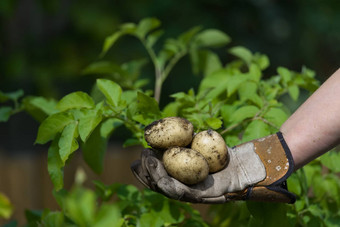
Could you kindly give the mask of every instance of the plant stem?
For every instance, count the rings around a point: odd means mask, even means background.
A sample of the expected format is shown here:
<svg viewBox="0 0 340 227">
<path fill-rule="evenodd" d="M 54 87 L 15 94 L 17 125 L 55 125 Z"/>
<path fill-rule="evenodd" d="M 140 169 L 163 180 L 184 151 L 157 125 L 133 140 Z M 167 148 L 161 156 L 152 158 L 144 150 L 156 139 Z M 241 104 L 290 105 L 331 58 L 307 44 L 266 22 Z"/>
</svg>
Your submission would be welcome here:
<svg viewBox="0 0 340 227">
<path fill-rule="evenodd" d="M 168 76 L 170 72 L 177 63 L 186 53 L 187 52 L 180 52 L 176 54 L 169 62 L 165 68 L 162 76 L 163 78 L 162 77 L 162 82 L 164 82 L 167 77 Z"/>
<path fill-rule="evenodd" d="M 225 129 L 221 132 L 219 133 L 222 135 L 223 135 L 228 132 L 239 126 L 241 123 L 237 123 L 237 124 L 232 125 Z"/>
<path fill-rule="evenodd" d="M 276 125 L 269 121 L 264 118 L 260 117 L 254 117 L 253 120 L 260 120 L 269 125 L 273 127 L 278 130 L 280 130 L 280 128 L 276 126 Z"/>
<path fill-rule="evenodd" d="M 155 79 L 154 96 L 155 100 L 159 103 L 161 94 L 163 79 L 164 75 L 163 77 L 164 72 L 161 67 L 157 60 L 157 56 L 153 49 L 148 45 L 146 43 L 144 39 L 141 39 L 142 44 L 143 44 L 147 51 L 151 59 L 154 66 L 155 74 Z"/>
<path fill-rule="evenodd" d="M 145 40 L 144 39 L 140 39 L 142 43 L 146 49 L 154 65 L 155 71 L 155 78 L 154 97 L 155 99 L 159 104 L 160 100 L 163 82 L 165 81 L 170 72 L 176 64 L 187 52 L 185 51 L 180 52 L 174 55 L 168 63 L 165 68 L 165 69 L 161 66 L 157 60 L 157 56 L 153 49 L 148 45 L 147 45 Z"/>
<path fill-rule="evenodd" d="M 156 76 L 154 91 L 154 96 L 155 100 L 159 103 L 160 101 L 162 86 L 162 80 L 161 76 L 157 76 L 157 73 Z"/>
</svg>

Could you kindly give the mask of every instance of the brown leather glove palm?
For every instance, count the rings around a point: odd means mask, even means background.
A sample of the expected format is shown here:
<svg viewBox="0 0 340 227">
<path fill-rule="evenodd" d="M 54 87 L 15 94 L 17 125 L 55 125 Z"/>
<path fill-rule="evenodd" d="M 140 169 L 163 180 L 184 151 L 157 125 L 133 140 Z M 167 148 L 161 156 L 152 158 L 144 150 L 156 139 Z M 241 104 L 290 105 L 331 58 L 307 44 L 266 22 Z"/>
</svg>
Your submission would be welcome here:
<svg viewBox="0 0 340 227">
<path fill-rule="evenodd" d="M 225 168 L 218 172 L 209 175 L 203 182 L 189 186 L 182 183 L 168 175 L 160 159 L 159 154 L 150 149 L 143 150 L 140 160 L 135 161 L 131 166 L 131 168 L 136 177 L 147 187 L 153 190 L 161 193 L 171 198 L 183 201 L 198 203 L 222 203 L 234 200 L 248 200 L 295 203 L 295 196 L 287 190 L 286 180 L 294 170 L 294 165 L 290 151 L 281 133 L 279 133 L 245 143 L 232 148 L 228 148 L 229 154 L 229 163 Z"/>
</svg>

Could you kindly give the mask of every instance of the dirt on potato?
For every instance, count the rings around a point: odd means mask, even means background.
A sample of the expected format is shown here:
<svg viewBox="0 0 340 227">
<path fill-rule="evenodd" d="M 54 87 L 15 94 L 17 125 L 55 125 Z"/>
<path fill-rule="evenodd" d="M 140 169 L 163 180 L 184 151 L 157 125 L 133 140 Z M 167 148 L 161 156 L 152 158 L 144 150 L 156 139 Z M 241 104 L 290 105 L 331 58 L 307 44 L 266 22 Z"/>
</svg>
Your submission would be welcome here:
<svg viewBox="0 0 340 227">
<path fill-rule="evenodd" d="M 193 150 L 197 151 L 203 155 L 207 161 L 209 165 L 209 172 L 211 173 L 216 172 L 224 168 L 228 161 L 228 152 L 226 144 L 222 136 L 217 132 L 213 130 L 208 130 L 197 133 L 194 137 L 191 146 Z"/>
<path fill-rule="evenodd" d="M 167 150 L 166 150 L 163 156 L 163 160 L 164 166 L 166 170 L 171 176 L 185 184 L 189 185 L 196 184 L 204 180 L 208 176 L 209 172 L 209 168 L 207 160 L 199 153 L 193 150 L 188 148 L 178 147 L 173 147 Z"/>
<path fill-rule="evenodd" d="M 190 144 L 192 140 L 194 131 L 193 124 L 192 126 L 191 122 L 183 118 L 177 117 L 168 117 L 154 122 L 147 126 L 146 126 L 144 134 L 145 139 L 152 148 L 164 150 L 171 147 L 175 146 L 179 146 L 184 147 Z"/>
</svg>

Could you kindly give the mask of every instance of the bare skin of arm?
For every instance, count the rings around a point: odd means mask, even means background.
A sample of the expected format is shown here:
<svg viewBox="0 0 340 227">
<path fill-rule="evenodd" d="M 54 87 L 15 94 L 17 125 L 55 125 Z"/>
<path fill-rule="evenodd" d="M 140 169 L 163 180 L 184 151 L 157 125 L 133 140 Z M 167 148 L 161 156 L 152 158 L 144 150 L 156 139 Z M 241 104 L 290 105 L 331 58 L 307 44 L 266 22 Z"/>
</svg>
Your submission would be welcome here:
<svg viewBox="0 0 340 227">
<path fill-rule="evenodd" d="M 326 152 L 330 150 L 340 143 L 340 69 L 338 69 L 322 84 L 320 88 L 313 93 L 289 118 L 281 127 L 280 131 L 281 131 L 291 151 L 295 165 L 295 171 L 304 165 Z"/>
</svg>

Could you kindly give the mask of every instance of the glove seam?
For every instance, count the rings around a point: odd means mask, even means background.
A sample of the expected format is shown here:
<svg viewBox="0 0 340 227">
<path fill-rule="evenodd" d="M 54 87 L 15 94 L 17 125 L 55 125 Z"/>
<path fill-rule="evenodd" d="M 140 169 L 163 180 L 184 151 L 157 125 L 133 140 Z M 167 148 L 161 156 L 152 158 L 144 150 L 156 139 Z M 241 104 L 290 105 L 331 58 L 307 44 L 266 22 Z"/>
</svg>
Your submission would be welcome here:
<svg viewBox="0 0 340 227">
<path fill-rule="evenodd" d="M 288 202 L 292 204 L 295 203 L 296 199 L 296 195 L 281 187 L 277 185 L 276 186 L 272 185 L 274 186 L 269 186 L 265 187 L 269 190 L 270 190 L 284 194 L 288 196 L 291 200 L 292 201 Z"/>
</svg>

